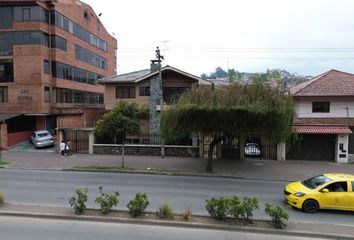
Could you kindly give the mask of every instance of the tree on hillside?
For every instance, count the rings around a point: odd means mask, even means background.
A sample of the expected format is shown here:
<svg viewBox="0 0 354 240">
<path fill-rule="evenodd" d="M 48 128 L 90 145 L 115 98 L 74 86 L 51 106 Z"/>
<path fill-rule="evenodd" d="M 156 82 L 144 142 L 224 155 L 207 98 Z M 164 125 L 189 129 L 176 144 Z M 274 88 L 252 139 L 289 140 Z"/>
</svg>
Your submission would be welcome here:
<svg viewBox="0 0 354 240">
<path fill-rule="evenodd" d="M 274 143 L 278 143 L 285 140 L 291 133 L 291 126 L 293 114 L 293 104 L 291 96 L 280 91 L 272 88 L 260 81 L 254 81 L 254 83 L 249 85 L 233 84 L 220 88 L 210 87 L 194 87 L 188 92 L 182 95 L 180 99 L 174 104 L 169 107 L 162 115 L 161 131 L 163 139 L 172 139 L 184 134 L 193 134 L 208 135 L 212 136 L 212 140 L 209 146 L 207 166 L 207 171 L 212 171 L 213 148 L 225 137 L 239 137 L 241 144 L 240 149 L 243 149 L 245 138 L 251 134 L 261 136 Z M 244 156 L 244 152 L 240 150 L 240 156 L 242 160 Z"/>
<path fill-rule="evenodd" d="M 129 103 L 125 101 L 121 101 L 109 112 L 104 115 L 97 123 L 95 130 L 96 134 L 101 137 L 108 137 L 114 139 L 114 143 L 122 142 L 122 166 L 124 169 L 124 140 L 127 134 L 135 135 L 140 133 L 140 119 L 147 119 L 149 115 L 148 109 L 143 107 L 139 107 L 136 103 Z"/>
</svg>

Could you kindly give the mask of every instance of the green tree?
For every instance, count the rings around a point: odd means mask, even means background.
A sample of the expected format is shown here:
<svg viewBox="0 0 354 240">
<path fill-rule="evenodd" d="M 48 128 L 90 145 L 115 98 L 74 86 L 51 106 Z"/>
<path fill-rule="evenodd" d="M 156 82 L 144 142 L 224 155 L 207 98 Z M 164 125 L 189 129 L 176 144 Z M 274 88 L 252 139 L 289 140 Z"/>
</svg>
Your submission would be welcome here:
<svg viewBox="0 0 354 240">
<path fill-rule="evenodd" d="M 245 138 L 251 134 L 260 136 L 275 144 L 285 140 L 291 133 L 291 126 L 293 114 L 293 102 L 291 96 L 269 86 L 260 81 L 256 81 L 249 85 L 244 85 L 235 83 L 221 88 L 209 87 L 192 87 L 191 91 L 183 94 L 178 101 L 169 107 L 162 115 L 161 131 L 163 139 L 172 139 L 181 134 L 195 134 L 212 136 L 212 140 L 209 145 L 207 167 L 207 171 L 212 171 L 213 148 L 225 137 L 238 137 L 240 140 L 240 149 L 244 149 L 244 144 Z M 240 158 L 244 159 L 244 152 L 240 151 Z"/>
<path fill-rule="evenodd" d="M 95 132 L 98 136 L 105 137 L 109 137 L 114 140 L 115 143 L 122 142 L 122 166 L 124 169 L 124 140 L 127 134 L 135 135 L 140 133 L 140 119 L 147 119 L 149 115 L 148 109 L 144 107 L 140 107 L 135 103 L 130 103 L 125 101 L 121 101 L 109 112 L 104 115 L 97 123 L 95 130 Z"/>
</svg>

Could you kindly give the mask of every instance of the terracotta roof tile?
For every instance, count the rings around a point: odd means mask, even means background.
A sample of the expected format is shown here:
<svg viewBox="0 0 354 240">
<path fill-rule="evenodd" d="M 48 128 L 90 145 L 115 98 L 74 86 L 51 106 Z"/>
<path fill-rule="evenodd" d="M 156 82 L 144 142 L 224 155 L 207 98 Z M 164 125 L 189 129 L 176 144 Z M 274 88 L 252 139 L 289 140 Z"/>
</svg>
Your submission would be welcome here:
<svg viewBox="0 0 354 240">
<path fill-rule="evenodd" d="M 353 132 L 348 128 L 350 127 L 340 126 L 293 126 L 292 130 L 296 133 L 309 134 L 350 134 Z"/>
<path fill-rule="evenodd" d="M 293 121 L 293 125 L 343 125 L 341 126 L 345 125 L 354 126 L 354 118 L 294 118 Z"/>
<path fill-rule="evenodd" d="M 291 94 L 296 97 L 297 96 L 354 96 L 354 74 L 347 73 L 336 70 L 331 70 L 318 76 L 309 81 L 293 87 L 290 90 Z"/>
</svg>

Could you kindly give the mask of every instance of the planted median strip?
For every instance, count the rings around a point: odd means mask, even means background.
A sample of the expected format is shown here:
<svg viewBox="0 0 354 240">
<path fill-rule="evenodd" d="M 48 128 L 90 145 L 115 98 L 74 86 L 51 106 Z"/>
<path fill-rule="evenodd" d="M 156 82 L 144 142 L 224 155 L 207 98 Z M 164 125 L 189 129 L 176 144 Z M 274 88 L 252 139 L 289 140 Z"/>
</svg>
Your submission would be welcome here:
<svg viewBox="0 0 354 240">
<path fill-rule="evenodd" d="M 96 198 L 95 202 L 100 204 L 101 214 L 118 217 L 127 217 L 134 218 L 139 217 L 145 219 L 149 219 L 154 220 L 159 219 L 195 222 L 200 223 L 231 225 L 248 226 L 254 226 L 255 223 L 252 219 L 254 210 L 259 208 L 258 199 L 253 197 L 240 199 L 236 196 L 228 197 L 220 197 L 208 199 L 207 198 L 205 207 L 211 217 L 201 216 L 193 216 L 191 209 L 184 209 L 180 214 L 176 214 L 171 205 L 167 202 L 163 202 L 159 205 L 159 209 L 155 213 L 145 213 L 145 210 L 150 204 L 146 193 L 137 193 L 134 199 L 130 200 L 127 205 L 129 216 L 123 211 L 112 211 L 112 207 L 119 205 L 119 192 L 107 193 L 103 192 L 103 187 L 99 187 L 99 191 L 101 195 Z M 288 219 L 288 214 L 286 209 L 279 207 L 274 208 L 272 204 L 266 204 L 265 212 L 272 218 L 272 222 L 266 221 L 256 221 L 256 226 L 263 222 L 262 228 L 271 225 L 276 228 L 286 228 L 285 220 L 286 222 Z M 76 195 L 69 199 L 69 203 L 74 210 L 75 214 L 84 216 L 87 211 L 86 206 L 87 199 L 88 201 L 87 189 L 76 189 Z M 91 209 L 87 212 L 91 215 L 100 215 L 98 210 Z"/>
</svg>

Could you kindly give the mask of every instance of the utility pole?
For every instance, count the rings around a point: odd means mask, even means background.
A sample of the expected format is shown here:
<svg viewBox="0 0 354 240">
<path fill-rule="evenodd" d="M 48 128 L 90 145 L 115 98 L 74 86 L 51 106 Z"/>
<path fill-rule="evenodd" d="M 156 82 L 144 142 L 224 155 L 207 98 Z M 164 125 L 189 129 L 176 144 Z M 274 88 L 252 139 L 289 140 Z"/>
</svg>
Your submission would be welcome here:
<svg viewBox="0 0 354 240">
<path fill-rule="evenodd" d="M 163 84 L 162 73 L 161 69 L 162 67 L 161 63 L 163 59 L 164 61 L 164 56 L 161 55 L 159 47 L 157 47 L 156 52 L 156 58 L 158 63 L 159 71 L 160 89 L 160 130 L 161 128 L 161 122 L 163 110 L 164 105 L 163 88 Z M 161 157 L 164 157 L 165 155 L 165 147 L 164 142 L 161 138 L 161 134 L 160 132 L 161 150 Z"/>
</svg>

